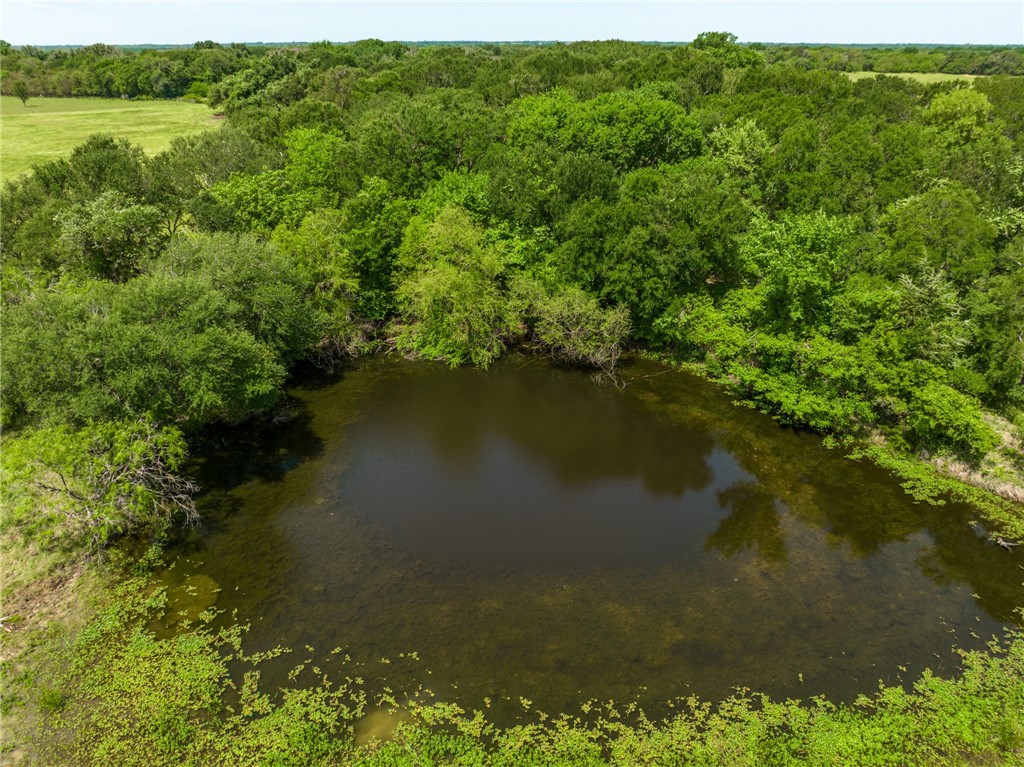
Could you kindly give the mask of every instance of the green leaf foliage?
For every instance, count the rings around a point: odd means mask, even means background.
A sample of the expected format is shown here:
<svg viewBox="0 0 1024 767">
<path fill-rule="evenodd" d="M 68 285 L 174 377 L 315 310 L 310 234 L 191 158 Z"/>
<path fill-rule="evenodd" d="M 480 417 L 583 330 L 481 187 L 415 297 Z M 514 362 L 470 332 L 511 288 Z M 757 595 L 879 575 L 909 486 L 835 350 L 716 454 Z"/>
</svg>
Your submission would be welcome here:
<svg viewBox="0 0 1024 767">
<path fill-rule="evenodd" d="M 153 275 L 174 278 L 193 276 L 223 295 L 236 309 L 235 316 L 257 341 L 270 347 L 281 361 L 288 363 L 300 358 L 317 337 L 315 324 L 309 321 L 304 293 L 309 286 L 296 262 L 289 259 L 272 244 L 261 242 L 250 236 L 216 235 L 176 238 L 163 254 L 148 267 Z"/>
<path fill-rule="evenodd" d="M 53 218 L 59 226 L 61 240 L 69 255 L 68 266 L 80 268 L 87 276 L 121 282 L 137 274 L 141 263 L 157 254 L 166 240 L 160 213 L 155 207 L 135 204 L 123 194 L 111 191 L 102 193 L 96 198 L 64 210 Z"/>
<path fill-rule="evenodd" d="M 318 683 L 301 690 L 292 683 L 273 696 L 259 679 L 259 657 L 244 654 L 244 633 L 237 627 L 213 630 L 210 611 L 172 637 L 158 638 L 145 626 L 167 608 L 162 593 L 146 595 L 141 581 L 131 581 L 120 590 L 118 600 L 53 657 L 58 669 L 51 680 L 62 696 L 63 706 L 42 710 L 36 739 L 46 763 L 55 767 L 105 765 L 243 765 L 399 767 L 418 765 L 699 765 L 705 767 L 741 765 L 957 765 L 1014 763 L 1024 742 L 1020 712 L 1024 705 L 1024 640 L 1018 634 L 984 652 L 964 653 L 962 672 L 953 679 L 943 679 L 926 670 L 910 690 L 886 686 L 849 704 L 838 705 L 819 699 L 780 702 L 748 693 L 737 694 L 713 706 L 694 697 L 673 702 L 676 713 L 662 721 L 652 721 L 630 705 L 584 703 L 582 717 L 529 712 L 523 724 L 500 729 L 480 711 L 467 711 L 453 702 L 409 701 L 404 719 L 389 739 L 357 745 L 352 731 L 367 709 L 366 694 L 354 679 L 335 685 L 329 676 L 347 674 L 344 665 L 324 671 Z M 243 671 L 239 682 L 228 671 L 228 660 Z"/>
<path fill-rule="evenodd" d="M 728 32 L 705 32 L 687 46 L 608 41 L 567 44 L 415 46 L 376 40 L 277 47 L 203 43 L 163 51 L 91 46 L 60 51 L 0 43 L 3 93 L 134 98 L 204 98 L 223 111 L 224 127 L 178 141 L 153 159 L 125 140 L 93 135 L 66 157 L 41 164 L 0 191 L 2 386 L 4 524 L 51 546 L 91 552 L 123 534 L 158 531 L 188 514 L 188 487 L 175 478 L 188 439 L 217 423 L 241 421 L 272 408 L 289 373 L 307 357 L 328 365 L 376 341 L 410 355 L 486 367 L 519 338 L 562 360 L 610 370 L 627 344 L 693 363 L 744 401 L 785 422 L 827 434 L 900 476 L 908 492 L 926 502 L 964 501 L 1018 539 L 1024 526 L 1019 504 L 941 473 L 921 458 L 965 462 L 990 485 L 1020 483 L 1019 432 L 1024 420 L 1024 165 L 1020 98 L 1024 51 L 1006 46 L 745 46 Z M 419 706 L 390 742 L 356 748 L 351 727 L 363 708 L 357 693 L 324 686 L 267 693 L 253 668 L 229 675 L 224 660 L 240 652 L 237 634 L 194 625 L 161 639 L 146 628 L 158 602 L 136 592 L 82 634 L 41 692 L 37 762 L 56 765 L 597 764 L 1001 764 L 1021 761 L 1021 639 L 985 655 L 969 654 L 956 681 L 924 675 L 913 690 L 884 689 L 851 705 L 781 703 L 741 695 L 719 703 L 679 702 L 681 715 L 656 724 L 633 712 L 590 711 L 586 723 L 563 716 L 501 730 L 453 703 Z M 740 489 L 730 502 L 744 505 L 750 525 L 767 524 L 755 490 Z"/>
<path fill-rule="evenodd" d="M 594 367 L 608 374 L 613 372 L 622 350 L 622 346 L 630 331 L 629 312 L 622 307 L 603 309 L 597 300 L 579 288 L 568 287 L 555 294 L 547 294 L 541 288 L 517 287 L 518 293 L 533 294 L 527 300 L 526 316 L 533 319 L 535 337 L 555 359 Z"/>
<path fill-rule="evenodd" d="M 160 427 L 146 418 L 127 422 L 107 421 L 74 430 L 61 426 L 38 429 L 5 439 L 2 461 L 2 485 L 6 508 L 3 525 L 16 528 L 45 545 L 55 545 L 67 549 L 97 551 L 119 535 L 140 530 L 161 533 L 177 518 L 193 522 L 197 517 L 192 497 L 195 485 L 175 475 L 185 456 L 185 441 L 177 429 Z"/>
<path fill-rule="evenodd" d="M 402 246 L 401 261 L 407 273 L 397 290 L 401 323 L 395 328 L 397 348 L 427 358 L 443 360 L 454 367 L 468 362 L 485 368 L 502 353 L 508 340 L 519 328 L 520 314 L 504 292 L 500 280 L 502 271 L 501 262 L 495 249 L 484 242 L 483 233 L 463 209 L 446 207 L 430 224 L 416 218 L 409 226 Z"/>
<path fill-rule="evenodd" d="M 147 412 L 163 423 L 177 423 L 188 429 L 218 419 L 237 420 L 274 402 L 286 371 L 272 346 L 257 339 L 246 326 L 255 322 L 236 302 L 195 276 L 155 276 L 138 278 L 125 284 L 85 283 L 76 290 L 43 294 L 9 308 L 4 315 L 5 350 L 1 361 L 4 383 L 4 419 L 9 423 L 45 422 L 79 424 L 92 420 L 134 418 Z"/>
</svg>

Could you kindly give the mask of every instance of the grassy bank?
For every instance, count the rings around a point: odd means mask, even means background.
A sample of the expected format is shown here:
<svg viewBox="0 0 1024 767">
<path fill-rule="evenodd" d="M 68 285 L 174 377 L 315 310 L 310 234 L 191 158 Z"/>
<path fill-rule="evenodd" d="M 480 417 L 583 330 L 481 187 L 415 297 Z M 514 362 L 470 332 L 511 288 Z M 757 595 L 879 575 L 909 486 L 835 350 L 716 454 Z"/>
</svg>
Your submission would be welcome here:
<svg viewBox="0 0 1024 767">
<path fill-rule="evenodd" d="M 8 180 L 30 170 L 33 165 L 66 156 L 92 134 L 102 133 L 129 140 L 151 155 L 166 149 L 175 137 L 213 128 L 218 124 L 207 105 L 177 101 L 132 101 L 116 99 L 74 98 L 30 98 L 25 105 L 16 97 L 4 96 L 0 98 L 0 129 L 2 133 L 2 150 L 0 154 L 0 180 Z"/>
<path fill-rule="evenodd" d="M 488 722 L 485 713 L 433 701 L 424 692 L 411 702 L 397 694 L 390 700 L 370 700 L 341 655 L 335 668 L 312 669 L 319 683 L 277 691 L 264 690 L 259 681 L 260 656 L 245 656 L 243 628 L 212 630 L 210 612 L 174 637 L 159 637 L 149 627 L 166 608 L 163 594 L 153 592 L 144 577 L 123 584 L 114 600 L 74 638 L 54 636 L 37 652 L 40 671 L 22 691 L 25 705 L 14 734 L 20 762 L 52 765 L 275 765 L 531 765 L 985 765 L 1024 764 L 1024 637 L 1015 634 L 986 653 L 965 653 L 963 673 L 951 681 L 924 674 L 910 691 L 886 687 L 847 706 L 820 700 L 778 702 L 744 692 L 715 705 L 692 698 L 677 700 L 677 715 L 654 723 L 638 711 L 608 703 L 593 706 L 586 720 L 566 715 L 550 718 L 524 705 L 524 724 L 501 730 Z M 365 737 L 370 725 L 391 738 L 383 741 Z M 243 669 L 230 674 L 226 661 L 233 658 Z M 402 715 L 389 717 L 381 712 L 398 705 Z"/>
</svg>

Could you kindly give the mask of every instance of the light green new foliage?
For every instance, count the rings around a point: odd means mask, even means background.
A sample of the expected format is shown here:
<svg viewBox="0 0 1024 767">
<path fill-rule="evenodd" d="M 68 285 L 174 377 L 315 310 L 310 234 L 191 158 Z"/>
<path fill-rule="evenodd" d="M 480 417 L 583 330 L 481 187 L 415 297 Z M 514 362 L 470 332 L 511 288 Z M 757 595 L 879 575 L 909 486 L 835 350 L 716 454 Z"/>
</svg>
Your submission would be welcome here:
<svg viewBox="0 0 1024 767">
<path fill-rule="evenodd" d="M 541 293 L 533 299 L 527 311 L 535 320 L 535 335 L 553 357 L 573 363 L 590 365 L 610 374 L 616 365 L 624 343 L 630 332 L 629 311 L 624 307 L 602 308 L 596 299 L 579 288 L 569 286 L 554 294 Z"/>
<path fill-rule="evenodd" d="M 0 127 L 4 136 L 0 153 L 0 180 L 8 180 L 28 171 L 34 165 L 66 156 L 89 136 L 98 133 L 108 134 L 140 145 L 149 156 L 167 149 L 176 137 L 211 129 L 218 125 L 207 105 L 177 101 L 132 101 L 117 99 L 32 97 L 23 105 L 16 96 L 2 96 L 0 100 Z"/>
<path fill-rule="evenodd" d="M 160 638 L 146 627 L 168 609 L 164 592 L 154 591 L 143 577 L 123 583 L 111 604 L 71 642 L 56 643 L 47 649 L 46 688 L 30 691 L 41 711 L 35 729 L 9 734 L 27 747 L 31 758 L 53 767 L 87 767 L 116 764 L 120 767 L 313 767 L 348 763 L 344 756 L 353 750 L 351 723 L 363 713 L 365 694 L 347 684 L 332 686 L 317 668 L 322 683 L 308 690 L 291 687 L 274 696 L 261 683 L 257 664 L 284 651 L 278 649 L 251 656 L 243 653 L 241 626 L 212 629 L 213 611 L 204 612 L 195 623 L 179 624 L 182 630 L 174 637 Z M 239 672 L 237 676 L 227 670 L 230 661 Z"/>
<path fill-rule="evenodd" d="M 177 429 L 162 429 L 146 418 L 133 422 L 100 422 L 75 431 L 62 426 L 30 430 L 22 436 L 7 437 L 0 459 L 0 484 L 6 507 L 3 525 L 16 527 L 45 544 L 55 544 L 71 549 L 98 550 L 115 536 L 143 528 L 161 532 L 174 517 L 182 516 L 188 522 L 197 518 L 192 496 L 196 486 L 174 474 L 185 457 L 185 442 Z"/>
<path fill-rule="evenodd" d="M 841 253 L 843 245 L 851 230 L 850 221 L 819 214 L 785 217 L 775 222 L 762 217 L 756 220 L 742 251 L 746 269 L 759 284 L 763 299 L 763 320 L 781 330 L 798 331 L 827 323 L 830 317 L 831 297 L 836 290 L 842 270 Z"/>
<path fill-rule="evenodd" d="M 398 349 L 432 359 L 444 360 L 454 367 L 469 362 L 485 368 L 504 351 L 506 340 L 519 326 L 519 311 L 500 289 L 501 261 L 495 249 L 484 242 L 483 233 L 462 209 L 446 208 L 430 224 L 416 219 L 408 228 L 399 259 L 408 272 L 397 291 L 402 321 L 395 328 Z"/>
</svg>

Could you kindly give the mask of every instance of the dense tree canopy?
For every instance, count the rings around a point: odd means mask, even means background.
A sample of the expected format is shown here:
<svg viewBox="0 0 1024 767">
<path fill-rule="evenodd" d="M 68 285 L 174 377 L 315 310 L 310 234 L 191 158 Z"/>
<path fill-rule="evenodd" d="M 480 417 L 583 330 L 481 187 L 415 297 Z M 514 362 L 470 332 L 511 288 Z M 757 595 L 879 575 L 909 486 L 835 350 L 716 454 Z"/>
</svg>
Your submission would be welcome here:
<svg viewBox="0 0 1024 767">
<path fill-rule="evenodd" d="M 293 365 L 306 358 L 325 365 L 376 344 L 454 364 L 487 365 L 509 345 L 525 340 L 565 361 L 611 370 L 625 342 L 698 363 L 741 397 L 784 420 L 844 439 L 871 437 L 913 454 L 941 454 L 977 465 L 992 450 L 1008 451 L 1024 423 L 1024 150 L 1019 79 L 1005 76 L 931 84 L 890 77 L 852 81 L 842 73 L 854 70 L 1023 74 L 1019 50 L 746 46 L 727 33 L 711 32 L 684 46 L 613 42 L 564 45 L 415 47 L 377 41 L 278 48 L 215 45 L 135 52 L 100 46 L 65 51 L 3 47 L 4 91 L 20 81 L 39 93 L 205 98 L 228 117 L 221 129 L 178 141 L 152 159 L 128 143 L 101 136 L 6 186 L 2 193 L 4 427 L 57 429 L 70 447 L 100 423 L 146 423 L 192 435 L 214 423 L 237 421 L 272 408 Z"/>
</svg>

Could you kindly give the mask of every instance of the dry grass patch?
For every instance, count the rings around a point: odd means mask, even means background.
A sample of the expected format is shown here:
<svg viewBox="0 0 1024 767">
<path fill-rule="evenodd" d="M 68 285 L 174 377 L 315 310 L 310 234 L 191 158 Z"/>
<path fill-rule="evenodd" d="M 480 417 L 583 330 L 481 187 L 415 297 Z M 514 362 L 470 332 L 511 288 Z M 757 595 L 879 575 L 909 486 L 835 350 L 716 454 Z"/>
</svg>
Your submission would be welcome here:
<svg viewBox="0 0 1024 767">
<path fill-rule="evenodd" d="M 876 78 L 880 76 L 897 77 L 910 80 L 924 84 L 929 84 L 942 82 L 961 81 L 970 82 L 982 76 L 966 74 L 932 73 L 892 72 L 882 72 L 861 71 L 857 72 L 845 72 L 846 76 L 853 81 Z"/>
</svg>

